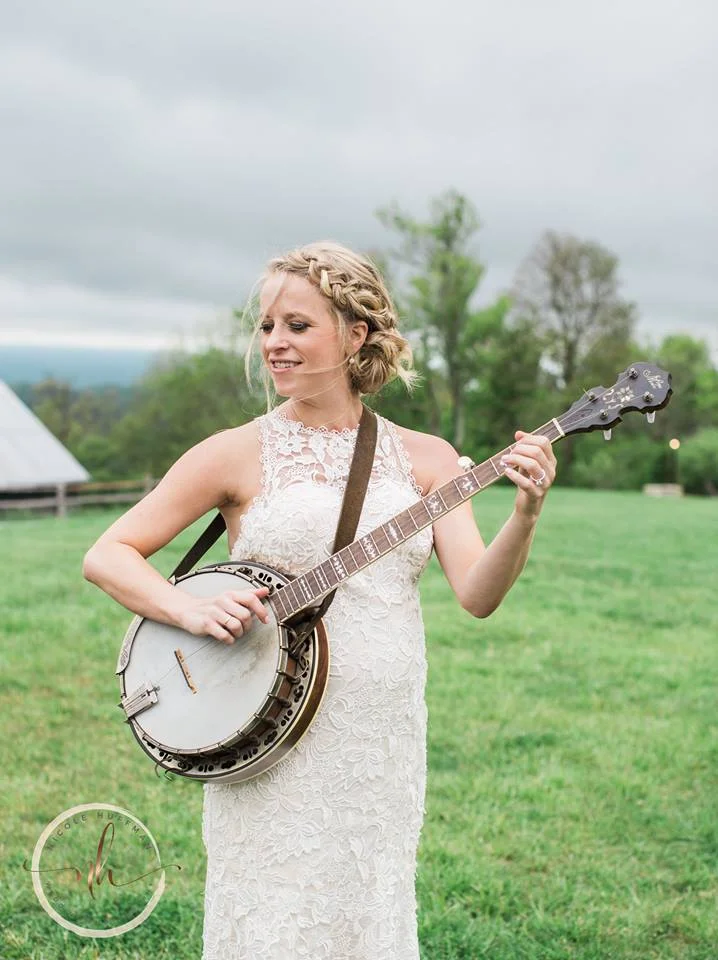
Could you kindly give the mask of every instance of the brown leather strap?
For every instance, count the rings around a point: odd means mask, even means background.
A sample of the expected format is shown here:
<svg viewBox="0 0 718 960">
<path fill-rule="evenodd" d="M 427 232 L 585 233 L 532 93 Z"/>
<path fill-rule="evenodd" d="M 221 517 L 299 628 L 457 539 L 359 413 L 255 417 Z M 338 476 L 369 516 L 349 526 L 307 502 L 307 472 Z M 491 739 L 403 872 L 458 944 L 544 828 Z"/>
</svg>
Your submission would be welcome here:
<svg viewBox="0 0 718 960">
<path fill-rule="evenodd" d="M 355 448 L 345 489 L 332 553 L 335 553 L 352 542 L 356 532 L 374 460 L 377 432 L 377 422 L 375 413 L 364 405 L 356 440 Z M 302 636 L 307 636 L 329 607 L 336 592 L 336 588 L 325 596 L 308 621 L 302 625 Z"/>
<path fill-rule="evenodd" d="M 169 579 L 175 579 L 182 576 L 191 570 L 194 566 L 207 552 L 226 530 L 226 524 L 222 513 L 217 513 L 207 527 L 178 564 Z"/>
<path fill-rule="evenodd" d="M 373 463 L 376 443 L 377 431 L 376 415 L 364 404 L 358 430 L 354 452 L 342 504 L 332 552 L 336 552 L 353 541 L 356 532 Z M 208 526 L 178 564 L 169 579 L 175 579 L 189 572 L 226 530 L 225 520 L 221 513 L 217 513 Z M 334 596 L 334 590 L 324 598 L 311 621 L 311 628 L 326 611 Z"/>
</svg>

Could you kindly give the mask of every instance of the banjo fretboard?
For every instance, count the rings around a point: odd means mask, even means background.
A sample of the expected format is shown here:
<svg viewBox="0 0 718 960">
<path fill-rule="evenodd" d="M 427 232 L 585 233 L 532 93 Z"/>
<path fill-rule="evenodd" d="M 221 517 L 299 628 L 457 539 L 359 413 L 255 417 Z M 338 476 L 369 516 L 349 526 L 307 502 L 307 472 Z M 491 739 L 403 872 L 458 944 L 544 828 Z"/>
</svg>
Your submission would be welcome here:
<svg viewBox="0 0 718 960">
<path fill-rule="evenodd" d="M 476 466 L 457 476 L 352 543 L 338 551 L 321 563 L 277 590 L 268 600 L 281 623 L 290 619 L 306 608 L 314 606 L 343 581 L 359 572 L 503 476 L 505 469 L 499 460 L 514 448 L 512 444 Z M 556 418 L 532 432 L 546 437 L 553 443 L 566 433 Z"/>
</svg>

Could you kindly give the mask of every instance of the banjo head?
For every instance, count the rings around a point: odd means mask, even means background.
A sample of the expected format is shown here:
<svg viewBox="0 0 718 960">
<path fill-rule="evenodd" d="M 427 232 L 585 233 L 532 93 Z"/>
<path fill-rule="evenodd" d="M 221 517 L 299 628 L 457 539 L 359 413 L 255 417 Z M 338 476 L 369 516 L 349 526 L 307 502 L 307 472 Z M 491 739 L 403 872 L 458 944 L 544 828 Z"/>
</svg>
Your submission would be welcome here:
<svg viewBox="0 0 718 960">
<path fill-rule="evenodd" d="M 264 603 L 271 620 L 265 624 L 253 617 L 250 629 L 229 645 L 210 637 L 195 636 L 177 627 L 141 618 L 134 621 L 125 639 L 118 666 L 125 699 L 138 691 L 152 691 L 149 706 L 146 699 L 130 721 L 137 735 L 161 750 L 179 754 L 203 754 L 235 743 L 257 720 L 272 693 L 278 693 L 284 679 L 282 675 L 287 659 L 287 644 L 270 604 Z M 272 584 L 266 575 L 259 580 L 253 574 L 266 568 L 245 564 L 223 564 L 205 568 L 177 580 L 176 587 L 196 597 L 211 597 L 229 590 L 244 590 Z M 271 570 L 276 586 L 288 580 Z"/>
</svg>

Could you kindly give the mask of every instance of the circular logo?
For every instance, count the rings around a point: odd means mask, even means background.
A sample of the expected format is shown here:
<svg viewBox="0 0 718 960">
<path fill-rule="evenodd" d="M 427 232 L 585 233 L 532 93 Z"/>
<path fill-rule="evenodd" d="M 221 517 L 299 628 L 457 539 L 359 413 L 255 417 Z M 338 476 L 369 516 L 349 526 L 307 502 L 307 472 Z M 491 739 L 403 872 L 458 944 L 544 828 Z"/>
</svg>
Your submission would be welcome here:
<svg viewBox="0 0 718 960">
<path fill-rule="evenodd" d="M 155 840 L 145 825 L 126 809 L 109 804 L 95 803 L 75 806 L 58 815 L 43 831 L 34 849 L 31 866 L 33 887 L 42 907 L 57 923 L 79 936 L 99 938 L 118 936 L 139 926 L 153 911 L 165 889 L 165 872 Z"/>
</svg>

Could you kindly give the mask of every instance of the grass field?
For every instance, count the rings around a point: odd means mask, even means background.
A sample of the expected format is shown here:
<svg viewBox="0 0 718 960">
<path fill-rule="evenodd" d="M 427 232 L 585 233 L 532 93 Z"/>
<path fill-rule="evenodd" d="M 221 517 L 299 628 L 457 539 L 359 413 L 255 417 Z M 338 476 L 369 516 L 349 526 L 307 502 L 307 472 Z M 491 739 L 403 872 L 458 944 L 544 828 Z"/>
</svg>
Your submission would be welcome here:
<svg viewBox="0 0 718 960">
<path fill-rule="evenodd" d="M 527 569 L 499 611 L 487 621 L 474 620 L 460 610 L 434 561 L 422 581 L 429 664 L 429 786 L 417 884 L 423 960 L 610 958 L 718 958 L 718 612 L 718 500 L 652 500 L 633 493 L 598 493 L 556 489 L 548 499 Z M 0 956 L 5 960 L 80 958 L 199 958 L 205 861 L 201 835 L 201 784 L 159 778 L 121 721 L 113 666 L 129 615 L 80 577 L 81 556 L 115 514 L 90 512 L 68 518 L 0 521 L 3 570 L 0 586 L 0 696 L 3 751 Z M 67 807 L 96 801 L 116 804 L 138 815 L 156 837 L 164 861 L 182 864 L 182 872 L 168 871 L 166 892 L 152 915 L 139 929 L 110 940 L 84 940 L 62 929 L 41 910 L 24 867 L 44 826 Z M 492 537 L 511 508 L 511 491 L 495 488 L 473 501 L 484 536 Z M 194 535 L 190 530 L 153 560 L 166 573 Z"/>
</svg>

